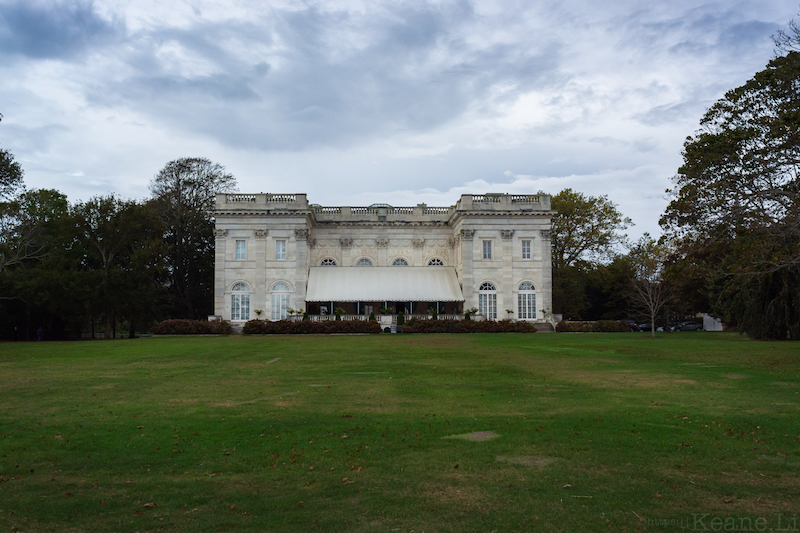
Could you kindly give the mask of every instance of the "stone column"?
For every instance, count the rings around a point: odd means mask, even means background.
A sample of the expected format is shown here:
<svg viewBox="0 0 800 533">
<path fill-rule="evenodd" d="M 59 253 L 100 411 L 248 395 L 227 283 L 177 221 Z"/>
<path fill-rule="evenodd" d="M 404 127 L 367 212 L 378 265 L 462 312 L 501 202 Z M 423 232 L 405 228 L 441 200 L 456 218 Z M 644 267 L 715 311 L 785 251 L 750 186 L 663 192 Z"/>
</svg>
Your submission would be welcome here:
<svg viewBox="0 0 800 533">
<path fill-rule="evenodd" d="M 541 230 L 541 239 L 537 239 L 541 244 L 542 285 L 541 289 L 543 297 L 541 305 L 537 305 L 537 318 L 544 316 L 538 312 L 540 309 L 549 311 L 551 313 L 553 312 L 552 303 L 552 259 L 551 236 L 551 229 Z"/>
<path fill-rule="evenodd" d="M 227 235 L 228 231 L 225 229 L 214 229 L 215 241 L 215 263 L 214 286 L 214 314 L 221 317 L 226 320 L 230 320 L 230 306 L 226 308 L 225 293 L 226 285 L 225 272 Z"/>
<path fill-rule="evenodd" d="M 412 266 L 424 266 L 422 263 L 424 258 L 423 251 L 425 240 L 424 238 L 413 238 L 412 241 L 413 249 L 414 247 L 413 253 Z"/>
<path fill-rule="evenodd" d="M 340 238 L 340 242 L 342 258 L 342 266 L 352 266 L 351 250 L 353 238 Z"/>
<path fill-rule="evenodd" d="M 389 238 L 376 238 L 377 254 L 377 259 L 378 263 L 377 266 L 388 266 L 388 250 Z"/>
<path fill-rule="evenodd" d="M 267 294 L 268 290 L 266 260 L 266 245 L 268 230 L 264 229 L 255 229 L 254 234 L 255 236 L 253 248 L 255 263 L 254 285 L 253 289 L 255 293 L 250 304 L 251 318 L 256 318 L 254 309 L 266 309 Z"/>
<path fill-rule="evenodd" d="M 309 229 L 295 229 L 296 249 L 296 258 L 295 291 L 294 300 L 290 305 L 291 308 L 305 310 L 305 298 L 307 289 L 309 257 L 308 239 L 309 235 Z"/>
<path fill-rule="evenodd" d="M 501 318 L 501 310 L 503 319 L 510 318 L 505 309 L 515 309 L 514 300 L 514 296 L 513 259 L 513 238 L 514 230 L 501 230 L 501 234 L 502 256 L 499 258 L 503 261 L 502 278 L 502 297 L 498 299 L 498 318 Z"/>
<path fill-rule="evenodd" d="M 459 234 L 459 239 L 461 242 L 462 268 L 462 283 L 465 302 L 465 308 L 478 307 L 477 294 L 474 289 L 473 261 L 474 247 L 473 241 L 475 230 L 469 229 L 462 229 Z"/>
</svg>

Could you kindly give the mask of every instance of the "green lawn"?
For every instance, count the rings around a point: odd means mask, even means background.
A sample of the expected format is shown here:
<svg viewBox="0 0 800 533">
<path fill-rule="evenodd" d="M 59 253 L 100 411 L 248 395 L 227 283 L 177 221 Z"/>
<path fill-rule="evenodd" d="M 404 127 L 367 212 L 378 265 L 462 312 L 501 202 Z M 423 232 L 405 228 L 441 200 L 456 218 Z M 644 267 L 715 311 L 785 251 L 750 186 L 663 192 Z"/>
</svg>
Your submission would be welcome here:
<svg viewBox="0 0 800 533">
<path fill-rule="evenodd" d="M 731 333 L 674 333 L 652 340 L 645 334 L 613 334 L 301 336 L 158 338 L 117 341 L 0 344 L 0 528 L 4 531 L 547 531 L 717 531 L 800 526 L 800 343 L 757 342 Z M 474 433 L 499 436 L 483 441 L 444 437 Z"/>
</svg>

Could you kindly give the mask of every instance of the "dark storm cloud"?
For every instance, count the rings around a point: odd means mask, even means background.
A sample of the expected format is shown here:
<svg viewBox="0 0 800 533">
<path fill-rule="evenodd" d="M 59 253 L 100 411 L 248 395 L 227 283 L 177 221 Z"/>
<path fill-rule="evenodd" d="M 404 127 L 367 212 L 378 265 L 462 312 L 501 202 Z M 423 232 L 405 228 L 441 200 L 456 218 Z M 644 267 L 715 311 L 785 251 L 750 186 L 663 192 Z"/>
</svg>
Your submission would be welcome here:
<svg viewBox="0 0 800 533">
<path fill-rule="evenodd" d="M 406 131 L 425 132 L 462 115 L 471 106 L 488 103 L 490 90 L 499 84 L 508 88 L 496 98 L 510 101 L 534 86 L 551 84 L 558 66 L 558 48 L 553 42 L 545 46 L 496 43 L 478 45 L 463 38 L 465 27 L 478 22 L 468 3 L 442 7 L 428 5 L 400 6 L 379 14 L 357 15 L 347 12 L 321 13 L 316 7 L 291 12 L 275 10 L 259 20 L 232 25 L 207 23 L 186 29 L 155 28 L 132 36 L 133 51 L 124 58 L 133 73 L 109 84 L 96 85 L 89 97 L 97 103 L 126 105 L 171 124 L 206 133 L 229 145 L 291 150 L 327 146 L 342 147 L 369 136 L 384 136 Z M 170 42 L 186 53 L 202 57 L 213 74 L 176 69 L 158 56 L 159 47 Z M 273 49 L 254 61 L 253 54 L 244 49 Z"/>
<path fill-rule="evenodd" d="M 17 55 L 36 59 L 49 58 L 68 59 L 100 44 L 108 43 L 118 38 L 124 31 L 124 25 L 116 21 L 108 21 L 96 15 L 92 1 L 40 2 L 25 0 L 18 0 L 0 4 L 0 55 Z"/>
</svg>

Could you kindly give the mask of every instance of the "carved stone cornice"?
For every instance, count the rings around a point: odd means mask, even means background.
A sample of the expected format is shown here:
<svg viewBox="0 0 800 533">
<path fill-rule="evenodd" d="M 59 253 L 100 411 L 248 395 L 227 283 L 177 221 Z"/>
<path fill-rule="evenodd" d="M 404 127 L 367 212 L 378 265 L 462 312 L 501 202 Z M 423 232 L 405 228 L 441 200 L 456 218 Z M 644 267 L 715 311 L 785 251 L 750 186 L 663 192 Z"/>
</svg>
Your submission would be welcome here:
<svg viewBox="0 0 800 533">
<path fill-rule="evenodd" d="M 504 240 L 508 240 L 512 239 L 514 232 L 514 230 L 501 230 L 501 238 Z"/>
<path fill-rule="evenodd" d="M 295 236 L 296 240 L 301 241 L 307 241 L 308 239 L 309 234 L 309 230 L 307 229 L 295 229 Z"/>
<path fill-rule="evenodd" d="M 228 233 L 228 229 L 216 229 L 215 228 L 214 233 L 215 238 L 222 238 L 226 237 Z"/>
<path fill-rule="evenodd" d="M 412 240 L 412 244 L 414 248 L 420 248 L 424 246 L 425 240 L 424 238 L 413 238 Z"/>
<path fill-rule="evenodd" d="M 389 243 L 389 239 L 385 238 L 380 238 L 376 239 L 376 244 L 378 248 L 387 248 Z"/>
<path fill-rule="evenodd" d="M 255 229 L 254 231 L 256 239 L 257 238 L 266 238 L 268 234 L 268 230 L 264 229 Z"/>
<path fill-rule="evenodd" d="M 348 248 L 352 247 L 353 243 L 353 239 L 351 238 L 341 238 L 340 241 L 340 246 L 343 248 Z"/>
</svg>

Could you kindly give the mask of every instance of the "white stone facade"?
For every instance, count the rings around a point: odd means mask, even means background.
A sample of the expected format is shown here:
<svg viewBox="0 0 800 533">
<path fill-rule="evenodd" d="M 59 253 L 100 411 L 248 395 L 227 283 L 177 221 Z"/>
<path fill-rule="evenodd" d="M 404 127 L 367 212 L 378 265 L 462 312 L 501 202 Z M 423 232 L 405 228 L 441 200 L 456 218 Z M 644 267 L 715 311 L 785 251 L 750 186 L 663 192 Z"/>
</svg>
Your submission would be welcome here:
<svg viewBox="0 0 800 533">
<path fill-rule="evenodd" d="M 235 322 L 256 318 L 255 310 L 263 310 L 262 319 L 283 318 L 286 308 L 319 312 L 318 307 L 305 300 L 310 268 L 335 264 L 335 268 L 367 268 L 356 266 L 367 262 L 376 267 L 388 267 L 398 263 L 414 267 L 439 265 L 453 268 L 462 291 L 464 303 L 449 304 L 448 312 L 457 313 L 469 308 L 493 306 L 497 320 L 508 318 L 543 321 L 551 310 L 552 277 L 550 235 L 552 214 L 549 195 L 463 194 L 456 205 L 448 207 L 394 207 L 379 205 L 368 207 L 324 207 L 309 204 L 305 194 L 217 194 L 215 214 L 215 314 Z M 364 313 L 363 305 L 351 303 L 348 313 Z M 421 308 L 413 304 L 405 312 L 418 312 Z M 484 297 L 480 297 L 482 287 L 495 287 L 495 292 L 483 290 Z"/>
</svg>

